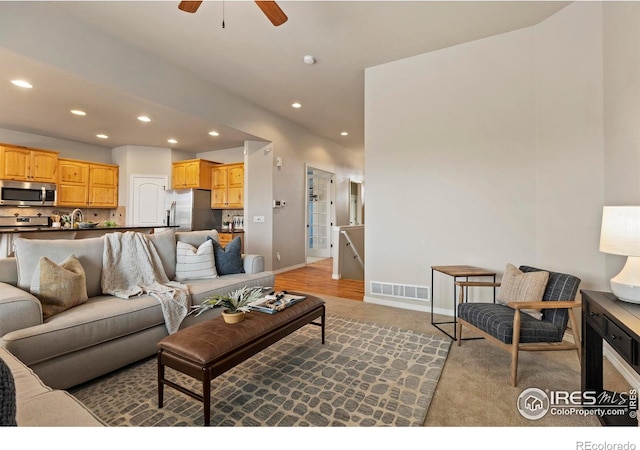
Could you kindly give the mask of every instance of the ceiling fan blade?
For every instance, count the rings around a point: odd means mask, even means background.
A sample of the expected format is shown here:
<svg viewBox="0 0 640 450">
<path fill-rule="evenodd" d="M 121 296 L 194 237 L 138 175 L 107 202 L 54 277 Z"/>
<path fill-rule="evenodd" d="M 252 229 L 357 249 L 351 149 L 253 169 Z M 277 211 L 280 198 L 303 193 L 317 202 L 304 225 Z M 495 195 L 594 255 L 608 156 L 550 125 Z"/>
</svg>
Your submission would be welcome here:
<svg viewBox="0 0 640 450">
<path fill-rule="evenodd" d="M 271 22 L 274 26 L 278 26 L 283 24 L 289 19 L 286 15 L 278 5 L 275 1 L 254 1 L 256 3 Z"/>
<path fill-rule="evenodd" d="M 181 1 L 178 7 L 181 10 L 190 13 L 195 13 L 201 5 L 202 1 Z"/>
</svg>

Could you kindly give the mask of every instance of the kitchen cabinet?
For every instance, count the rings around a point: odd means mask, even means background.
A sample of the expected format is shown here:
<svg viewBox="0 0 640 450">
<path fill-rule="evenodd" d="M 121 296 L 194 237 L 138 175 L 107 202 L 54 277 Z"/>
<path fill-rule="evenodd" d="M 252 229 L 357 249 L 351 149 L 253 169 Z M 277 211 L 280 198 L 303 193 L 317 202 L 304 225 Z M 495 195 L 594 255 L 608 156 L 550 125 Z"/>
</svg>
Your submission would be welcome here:
<svg viewBox="0 0 640 450">
<path fill-rule="evenodd" d="M 195 159 L 176 162 L 172 163 L 172 187 L 175 189 L 191 188 L 208 190 L 211 189 L 211 169 L 219 163 L 200 159 Z"/>
<path fill-rule="evenodd" d="M 59 179 L 57 194 L 57 206 L 67 206 L 71 207 L 87 205 L 88 189 L 89 164 L 85 162 L 60 158 L 58 167 Z"/>
<path fill-rule="evenodd" d="M 98 164 L 89 164 L 89 187 L 88 206 L 99 208 L 114 208 L 118 206 L 118 166 Z"/>
<path fill-rule="evenodd" d="M 57 183 L 58 152 L 4 145 L 0 147 L 0 179 L 52 183 Z"/>
<path fill-rule="evenodd" d="M 60 158 L 59 163 L 59 177 L 57 206 L 77 207 L 112 208 L 118 207 L 118 166 Z"/>
<path fill-rule="evenodd" d="M 240 208 L 244 207 L 243 198 L 244 200 L 244 163 L 220 165 L 212 169 L 211 174 L 211 205 L 212 209 Z"/>
</svg>

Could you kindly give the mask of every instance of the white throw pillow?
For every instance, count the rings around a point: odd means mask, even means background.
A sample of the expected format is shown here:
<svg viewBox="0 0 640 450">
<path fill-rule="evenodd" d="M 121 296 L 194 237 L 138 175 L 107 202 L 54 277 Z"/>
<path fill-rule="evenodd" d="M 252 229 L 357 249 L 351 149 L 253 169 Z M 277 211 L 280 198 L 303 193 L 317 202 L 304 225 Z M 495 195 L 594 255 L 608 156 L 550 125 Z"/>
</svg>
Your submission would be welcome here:
<svg viewBox="0 0 640 450">
<path fill-rule="evenodd" d="M 512 264 L 507 264 L 501 283 L 501 286 L 497 297 L 497 301 L 504 304 L 511 302 L 522 302 L 541 301 L 543 297 L 546 287 L 548 281 L 549 273 L 545 271 L 537 271 L 524 273 Z M 543 317 L 540 309 L 525 309 L 524 312 L 539 320 Z"/>
<path fill-rule="evenodd" d="M 176 248 L 176 270 L 175 281 L 181 281 L 191 279 L 203 279 L 214 278 L 218 277 L 216 269 L 212 241 L 207 241 L 197 248 L 184 242 L 178 241 Z"/>
</svg>

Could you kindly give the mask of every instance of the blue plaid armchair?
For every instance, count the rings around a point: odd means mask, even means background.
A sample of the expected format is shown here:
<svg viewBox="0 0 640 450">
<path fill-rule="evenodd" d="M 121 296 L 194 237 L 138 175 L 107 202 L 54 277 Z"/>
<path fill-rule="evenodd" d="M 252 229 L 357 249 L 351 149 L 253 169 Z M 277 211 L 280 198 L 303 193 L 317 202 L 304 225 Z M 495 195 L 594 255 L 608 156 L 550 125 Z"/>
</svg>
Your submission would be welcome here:
<svg viewBox="0 0 640 450">
<path fill-rule="evenodd" d="M 457 329 L 457 343 L 461 346 L 463 326 L 473 330 L 481 336 L 511 353 L 512 357 L 511 368 L 511 386 L 517 386 L 518 351 L 576 350 L 580 359 L 580 341 L 578 324 L 573 309 L 582 305 L 575 300 L 581 279 L 571 275 L 548 271 L 549 277 L 543 296 L 542 301 L 510 302 L 506 304 L 488 303 L 466 303 L 464 297 L 465 288 L 471 286 L 499 286 L 501 283 L 469 282 L 456 282 L 460 289 L 460 302 L 457 309 L 457 317 L 460 325 Z M 542 310 L 542 319 L 540 320 L 520 311 L 538 308 Z M 563 341 L 564 335 L 570 320 L 574 342 Z M 542 270 L 532 267 L 522 265 L 519 269 L 523 272 L 532 272 Z"/>
</svg>

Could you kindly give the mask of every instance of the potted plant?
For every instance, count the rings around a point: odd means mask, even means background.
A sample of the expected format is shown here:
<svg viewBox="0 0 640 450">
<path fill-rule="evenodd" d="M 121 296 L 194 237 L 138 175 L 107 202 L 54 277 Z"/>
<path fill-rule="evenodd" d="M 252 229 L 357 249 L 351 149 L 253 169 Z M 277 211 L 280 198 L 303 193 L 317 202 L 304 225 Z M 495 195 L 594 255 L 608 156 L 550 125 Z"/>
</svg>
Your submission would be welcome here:
<svg viewBox="0 0 640 450">
<path fill-rule="evenodd" d="M 244 320 L 244 314 L 250 310 L 249 304 L 262 297 L 263 287 L 257 287 L 249 288 L 245 286 L 237 290 L 227 294 L 216 294 L 206 299 L 198 305 L 192 306 L 192 312 L 197 311 L 196 316 L 210 309 L 221 307 L 225 308 L 222 313 L 225 322 L 230 323 L 237 323 Z"/>
</svg>

